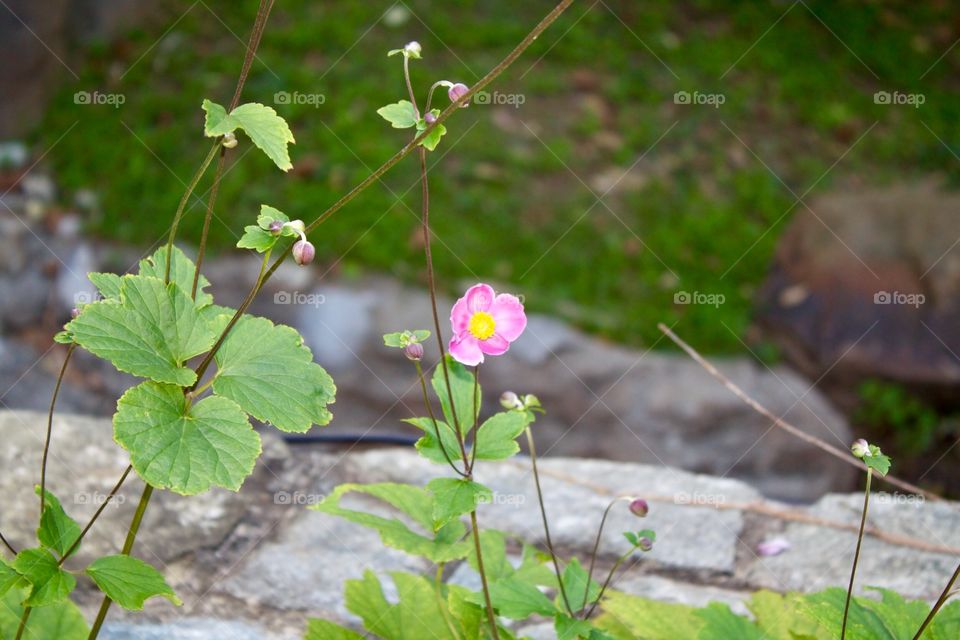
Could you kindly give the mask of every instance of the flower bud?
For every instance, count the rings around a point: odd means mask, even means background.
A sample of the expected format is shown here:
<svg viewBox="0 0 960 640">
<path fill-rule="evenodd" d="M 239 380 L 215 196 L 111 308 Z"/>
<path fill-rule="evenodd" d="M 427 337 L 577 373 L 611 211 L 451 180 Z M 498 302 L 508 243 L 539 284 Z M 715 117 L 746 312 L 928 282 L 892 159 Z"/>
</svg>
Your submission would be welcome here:
<svg viewBox="0 0 960 640">
<path fill-rule="evenodd" d="M 854 456 L 861 459 L 870 455 L 870 448 L 868 442 L 864 439 L 860 438 L 854 442 L 851 447 L 851 451 Z"/>
<path fill-rule="evenodd" d="M 411 342 L 405 346 L 403 351 L 408 360 L 416 362 L 420 361 L 423 357 L 424 353 L 424 349 L 422 344 L 418 342 Z"/>
<path fill-rule="evenodd" d="M 523 404 L 517 394 L 511 391 L 505 391 L 500 398 L 500 403 L 506 410 L 511 410 L 523 408 Z"/>
<path fill-rule="evenodd" d="M 303 240 L 298 240 L 293 246 L 292 253 L 296 263 L 301 266 L 308 264 L 313 261 L 315 254 L 315 248 L 309 241 Z"/>
<path fill-rule="evenodd" d="M 424 121 L 429 125 L 431 125 L 435 123 L 438 117 L 431 112 L 428 112 L 424 117 Z"/>
<path fill-rule="evenodd" d="M 283 228 L 284 224 L 281 220 L 275 220 L 271 222 L 268 229 L 270 233 L 276 236 L 280 234 Z"/>
<path fill-rule="evenodd" d="M 469 91 L 469 87 L 462 83 L 456 83 L 448 88 L 448 96 L 451 102 L 455 102 L 463 97 Z M 469 102 L 466 102 L 460 106 L 464 108 L 469 107 Z"/>
<path fill-rule="evenodd" d="M 297 233 L 301 234 L 305 233 L 305 226 L 302 220 L 297 219 L 284 224 L 289 227 Z"/>
<path fill-rule="evenodd" d="M 530 394 L 526 394 L 522 400 L 524 408 L 533 409 L 540 408 L 541 404 L 537 396 Z"/>
<path fill-rule="evenodd" d="M 237 138 L 233 132 L 227 132 L 223 137 L 222 142 L 222 146 L 228 149 L 235 148 L 238 144 Z"/>
<path fill-rule="evenodd" d="M 637 547 L 644 552 L 648 552 L 652 550 L 653 546 L 653 541 L 649 538 L 645 537 L 641 537 L 638 541 Z"/>
<path fill-rule="evenodd" d="M 409 57 L 416 58 L 420 58 L 421 50 L 421 45 L 416 41 L 411 41 L 404 46 L 404 53 Z"/>
<path fill-rule="evenodd" d="M 629 509 L 636 517 L 646 517 L 649 511 L 649 506 L 646 500 L 635 498 L 629 503 Z"/>
<path fill-rule="evenodd" d="M 76 319 L 80 314 L 80 310 L 77 308 L 73 308 L 70 314 L 72 319 Z"/>
</svg>

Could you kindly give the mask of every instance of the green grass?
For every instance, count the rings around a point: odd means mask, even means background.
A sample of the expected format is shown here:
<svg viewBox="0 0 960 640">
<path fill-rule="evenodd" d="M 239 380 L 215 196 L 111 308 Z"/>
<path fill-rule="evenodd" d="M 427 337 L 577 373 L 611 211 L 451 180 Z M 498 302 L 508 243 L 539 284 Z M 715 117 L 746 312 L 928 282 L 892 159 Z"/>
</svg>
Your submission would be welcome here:
<svg viewBox="0 0 960 640">
<path fill-rule="evenodd" d="M 778 236 L 793 214 L 804 210 L 781 180 L 799 195 L 819 180 L 809 197 L 861 181 L 875 184 L 932 171 L 960 175 L 952 149 L 960 132 L 956 96 L 958 48 L 932 66 L 956 38 L 949 26 L 948 6 L 812 1 L 802 4 L 774 3 L 699 1 L 664 3 L 609 0 L 604 3 L 578 2 L 496 85 L 495 90 L 526 96 L 520 108 L 475 105 L 457 114 L 432 161 L 432 195 L 436 261 L 444 288 L 456 293 L 467 280 L 488 279 L 525 294 L 530 309 L 557 313 L 600 335 L 642 347 L 658 339 L 657 322 L 678 323 L 676 329 L 701 348 L 715 352 L 741 351 L 755 289 L 762 280 Z M 374 113 L 380 105 L 405 97 L 399 60 L 384 53 L 416 38 L 424 47 L 424 60 L 414 63 L 414 79 L 421 101 L 430 82 L 443 78 L 472 83 L 511 49 L 551 6 L 548 2 L 490 0 L 468 3 L 410 2 L 414 16 L 397 28 L 378 21 L 391 2 L 278 2 L 243 98 L 272 104 L 275 91 L 325 95 L 323 105 L 277 105 L 296 135 L 293 173 L 284 176 L 243 139 L 222 186 L 212 238 L 216 251 L 230 247 L 264 202 L 309 221 L 403 144 L 408 132 L 393 130 Z M 147 246 L 163 237 L 186 182 L 208 148 L 201 136 L 203 98 L 229 102 L 256 1 L 211 1 L 195 5 L 158 44 L 157 39 L 191 4 L 171 3 L 166 21 L 115 42 L 89 45 L 80 81 L 62 89 L 36 135 L 38 147 L 48 148 L 74 123 L 48 156 L 67 191 L 92 186 L 102 193 L 102 216 L 89 219 L 90 229 L 103 236 Z M 320 260 L 345 273 L 386 271 L 422 283 L 424 271 L 416 230 L 419 202 L 416 163 L 411 157 L 325 224 L 314 234 Z M 923 92 L 927 101 L 920 109 L 873 104 L 873 91 Z M 123 92 L 127 101 L 120 107 L 74 105 L 73 91 Z M 674 105 L 673 93 L 682 90 L 725 95 L 721 108 Z M 673 304 L 677 291 L 723 294 L 722 306 Z M 197 240 L 203 207 L 195 201 L 183 226 L 184 238 Z M 637 166 L 600 204 L 592 194 L 628 169 Z"/>
</svg>

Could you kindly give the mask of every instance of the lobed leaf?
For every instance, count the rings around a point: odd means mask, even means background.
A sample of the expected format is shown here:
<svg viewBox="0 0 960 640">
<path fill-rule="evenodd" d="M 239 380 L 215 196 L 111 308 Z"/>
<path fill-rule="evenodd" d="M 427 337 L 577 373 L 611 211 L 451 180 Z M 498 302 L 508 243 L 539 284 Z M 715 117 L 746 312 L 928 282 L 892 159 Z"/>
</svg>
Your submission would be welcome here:
<svg viewBox="0 0 960 640">
<path fill-rule="evenodd" d="M 179 607 L 182 603 L 157 569 L 142 560 L 126 555 L 114 555 L 100 558 L 89 565 L 85 571 L 108 597 L 124 608 L 130 610 L 142 610 L 145 600 L 155 596 L 163 596 Z"/>
<path fill-rule="evenodd" d="M 407 100 L 401 100 L 396 103 L 386 105 L 378 109 L 377 112 L 381 117 L 390 122 L 393 128 L 403 129 L 413 127 L 417 124 L 417 120 L 413 104 Z"/>
<path fill-rule="evenodd" d="M 434 390 L 440 400 L 443 414 L 447 423 L 460 429 L 461 433 L 465 433 L 475 424 L 482 401 L 482 390 L 475 380 L 474 375 L 467 370 L 464 366 L 447 355 L 446 360 L 450 386 L 450 394 L 448 390 L 443 365 L 439 364 L 435 367 L 431 382 Z M 453 407 L 451 407 L 450 400 L 451 394 L 453 399 Z M 456 410 L 456 419 L 452 408 Z"/>
<path fill-rule="evenodd" d="M 481 484 L 462 478 L 438 478 L 431 480 L 426 487 L 434 494 L 433 509 L 432 513 L 435 524 L 443 525 L 455 518 L 475 510 L 479 504 L 492 501 L 492 493 L 490 489 Z"/>
<path fill-rule="evenodd" d="M 195 263 L 178 247 L 173 246 L 172 251 L 170 277 L 169 281 L 176 285 L 187 296 L 191 295 L 196 267 Z M 151 276 L 163 280 L 166 274 L 167 252 L 167 246 L 162 246 L 150 256 L 139 261 L 139 276 Z M 203 291 L 210 286 L 209 280 L 200 273 L 198 280 L 196 300 L 197 307 L 204 307 L 213 303 L 212 295 Z"/>
<path fill-rule="evenodd" d="M 241 129 L 250 137 L 251 141 L 267 155 L 281 170 L 286 171 L 292 168 L 287 144 L 296 142 L 287 122 L 272 108 L 259 103 L 247 103 L 238 106 L 228 114 L 224 107 L 209 100 L 203 100 L 202 107 L 206 113 L 204 132 L 207 137 L 217 137 Z"/>
<path fill-rule="evenodd" d="M 516 439 L 532 421 L 532 413 L 525 411 L 518 411 L 512 410 L 497 413 L 484 422 L 478 429 L 475 443 L 477 459 L 494 460 L 508 459 L 520 451 Z"/>
<path fill-rule="evenodd" d="M 76 586 L 76 579 L 72 574 L 60 568 L 58 561 L 51 552 L 43 548 L 34 548 L 22 551 L 17 555 L 13 563 L 13 568 L 25 578 L 30 584 L 30 591 L 23 604 L 33 607 L 43 607 L 56 604 L 65 601 Z"/>
<path fill-rule="evenodd" d="M 28 624 L 23 633 L 22 640 L 87 640 L 89 628 L 79 608 L 68 599 L 55 604 L 33 609 Z M 27 592 L 16 588 L 0 598 L 0 638 L 15 638 L 23 611 L 22 601 Z"/>
<path fill-rule="evenodd" d="M 51 492 L 45 491 L 44 507 L 37 533 L 38 539 L 43 546 L 56 552 L 62 557 L 80 536 L 81 529 L 77 522 L 67 515 L 60 502 Z M 38 496 L 41 488 L 37 486 L 35 490 Z"/>
</svg>

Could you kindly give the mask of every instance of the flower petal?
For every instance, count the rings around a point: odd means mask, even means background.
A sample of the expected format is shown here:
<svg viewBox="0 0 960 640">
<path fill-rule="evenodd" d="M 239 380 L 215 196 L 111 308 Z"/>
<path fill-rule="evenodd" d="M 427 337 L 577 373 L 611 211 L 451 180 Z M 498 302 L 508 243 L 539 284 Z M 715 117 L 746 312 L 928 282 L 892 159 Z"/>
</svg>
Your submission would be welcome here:
<svg viewBox="0 0 960 640">
<path fill-rule="evenodd" d="M 470 319 L 472 315 L 467 304 L 466 295 L 457 301 L 452 308 L 450 317 L 452 329 L 454 336 L 460 335 L 468 330 Z"/>
<path fill-rule="evenodd" d="M 481 283 L 473 286 L 468 290 L 463 297 L 471 314 L 480 311 L 488 311 L 493 303 L 495 296 L 493 288 L 489 285 Z"/>
<path fill-rule="evenodd" d="M 484 361 L 484 356 L 480 346 L 480 341 L 467 332 L 463 332 L 449 341 L 449 353 L 455 360 L 466 366 L 474 366 Z"/>
<path fill-rule="evenodd" d="M 493 317 L 496 324 L 496 333 L 508 341 L 513 342 L 520 336 L 526 327 L 527 321 L 523 305 L 517 297 L 509 294 L 499 294 L 494 300 L 490 307 L 489 312 Z"/>
<path fill-rule="evenodd" d="M 479 348 L 483 353 L 494 356 L 500 355 L 506 352 L 509 348 L 509 341 L 497 333 L 496 333 L 487 340 L 479 341 Z"/>
</svg>

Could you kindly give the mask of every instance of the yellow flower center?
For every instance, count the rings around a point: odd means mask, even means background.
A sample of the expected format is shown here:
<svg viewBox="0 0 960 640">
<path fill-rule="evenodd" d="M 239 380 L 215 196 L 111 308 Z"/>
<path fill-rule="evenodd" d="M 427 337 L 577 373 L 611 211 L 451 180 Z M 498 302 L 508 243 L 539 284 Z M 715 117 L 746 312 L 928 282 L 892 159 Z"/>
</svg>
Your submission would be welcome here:
<svg viewBox="0 0 960 640">
<path fill-rule="evenodd" d="M 468 328 L 469 332 L 476 338 L 480 340 L 486 340 L 493 336 L 495 332 L 496 326 L 495 320 L 489 313 L 480 311 L 473 314 L 470 320 Z"/>
</svg>

